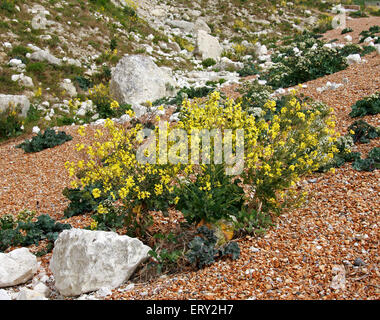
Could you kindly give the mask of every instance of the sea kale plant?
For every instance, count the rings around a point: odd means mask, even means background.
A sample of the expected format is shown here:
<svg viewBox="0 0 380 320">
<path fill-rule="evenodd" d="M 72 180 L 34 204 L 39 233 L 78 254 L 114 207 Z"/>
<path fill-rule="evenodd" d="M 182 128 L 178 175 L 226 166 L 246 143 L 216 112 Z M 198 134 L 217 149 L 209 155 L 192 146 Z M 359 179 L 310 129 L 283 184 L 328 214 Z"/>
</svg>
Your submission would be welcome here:
<svg viewBox="0 0 380 320">
<path fill-rule="evenodd" d="M 22 143 L 16 146 L 17 148 L 21 148 L 27 153 L 32 153 L 41 151 L 48 148 L 52 148 L 56 146 L 60 145 L 68 141 L 72 140 L 72 136 L 68 135 L 63 131 L 56 132 L 55 130 L 49 128 L 44 131 L 43 135 L 40 131 L 30 140 L 27 139 Z"/>
<path fill-rule="evenodd" d="M 353 105 L 351 106 L 352 110 L 349 114 L 352 118 L 365 116 L 366 115 L 375 115 L 379 113 L 380 113 L 380 92 L 376 92 L 378 93 L 373 94 L 358 101 Z"/>
<path fill-rule="evenodd" d="M 308 32 L 294 38 L 291 44 L 282 46 L 272 56 L 272 60 L 274 64 L 268 71 L 264 73 L 262 78 L 266 79 L 271 86 L 276 89 L 282 87 L 289 87 L 337 72 L 344 69 L 348 66 L 345 56 L 340 53 L 338 49 L 325 46 L 325 42 L 315 37 Z"/>
<path fill-rule="evenodd" d="M 231 257 L 234 260 L 239 258 L 240 254 L 240 248 L 236 242 L 229 242 L 225 245 L 221 247 L 216 246 L 217 242 L 217 238 L 214 234 L 214 232 L 205 226 L 200 226 L 197 230 L 198 235 L 190 242 L 188 246 L 189 248 L 186 254 L 189 261 L 194 264 L 200 269 L 215 262 L 218 259 L 227 256 Z"/>
<path fill-rule="evenodd" d="M 12 246 L 20 246 L 39 245 L 40 240 L 46 240 L 48 243 L 48 251 L 52 249 L 52 244 L 57 238 L 60 232 L 66 229 L 70 229 L 71 225 L 57 222 L 48 215 L 41 215 L 34 221 L 35 212 L 27 210 L 23 210 L 16 218 L 11 215 L 7 215 L 0 217 L 0 251 L 4 251 Z M 40 254 L 48 253 L 45 251 L 41 251 Z"/>
</svg>

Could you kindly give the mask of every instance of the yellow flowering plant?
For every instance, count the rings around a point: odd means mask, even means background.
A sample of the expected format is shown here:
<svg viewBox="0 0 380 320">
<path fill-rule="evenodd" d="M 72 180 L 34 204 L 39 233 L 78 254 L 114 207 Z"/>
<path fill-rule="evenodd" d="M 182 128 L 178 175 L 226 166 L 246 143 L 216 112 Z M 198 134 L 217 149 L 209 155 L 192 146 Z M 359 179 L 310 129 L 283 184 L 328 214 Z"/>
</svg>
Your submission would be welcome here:
<svg viewBox="0 0 380 320">
<path fill-rule="evenodd" d="M 244 202 L 248 212 L 278 212 L 306 195 L 297 190 L 297 184 L 303 176 L 315 171 L 330 160 L 337 151 L 335 144 L 337 137 L 332 110 L 321 104 L 312 104 L 298 99 L 295 91 L 279 105 L 270 99 L 262 106 L 263 114 L 271 117 L 257 117 L 244 110 L 241 104 L 229 99 L 223 101 L 216 90 L 202 103 L 198 100 L 184 100 L 178 122 L 169 126 L 157 117 L 154 129 L 147 135 L 142 135 L 143 124 L 139 123 L 128 124 L 124 126 L 116 124 L 107 118 L 104 130 L 98 130 L 95 134 L 95 141 L 90 145 L 78 145 L 77 150 L 85 155 L 85 160 L 66 165 L 72 177 L 77 176 L 76 183 L 79 188 L 85 188 L 90 185 L 102 185 L 91 192 L 94 198 L 104 197 L 120 203 L 125 210 L 125 222 L 130 234 L 144 236 L 151 221 L 150 210 L 161 209 L 163 203 L 185 209 L 189 222 L 209 222 L 236 217 Z M 201 198 L 196 207 L 188 205 L 193 197 Z M 87 134 L 82 126 L 79 134 Z M 209 148 L 205 148 L 208 138 Z M 203 136 L 198 133 L 210 133 Z"/>
</svg>

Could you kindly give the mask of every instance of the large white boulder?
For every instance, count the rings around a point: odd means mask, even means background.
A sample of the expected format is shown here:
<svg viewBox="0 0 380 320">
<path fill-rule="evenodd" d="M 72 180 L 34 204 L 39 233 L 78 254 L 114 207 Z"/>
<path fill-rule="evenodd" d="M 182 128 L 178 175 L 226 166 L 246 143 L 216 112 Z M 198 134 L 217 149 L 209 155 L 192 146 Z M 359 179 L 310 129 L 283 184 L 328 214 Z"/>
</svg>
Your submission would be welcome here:
<svg viewBox="0 0 380 320">
<path fill-rule="evenodd" d="M 196 47 L 194 53 L 196 56 L 203 60 L 210 58 L 217 60 L 219 59 L 222 53 L 222 48 L 217 38 L 210 35 L 204 30 L 199 30 L 197 31 L 196 40 Z"/>
<path fill-rule="evenodd" d="M 21 115 L 25 118 L 30 107 L 30 102 L 28 98 L 24 95 L 10 95 L 0 94 L 0 112 L 2 112 L 7 109 L 9 108 L 10 104 L 12 105 L 19 106 L 21 109 Z"/>
<path fill-rule="evenodd" d="M 147 101 L 153 101 L 172 94 L 171 88 L 175 87 L 176 83 L 170 75 L 162 69 L 157 66 L 150 57 L 142 55 L 125 55 L 119 62 L 113 70 L 110 85 L 110 90 L 111 96 L 121 104 L 125 104 L 125 103 L 133 105 L 143 103 Z"/>
<path fill-rule="evenodd" d="M 27 248 L 20 248 L 12 251 L 6 254 L 0 252 L 0 287 L 6 287 L 13 286 L 24 283 L 31 279 L 37 271 L 38 265 L 36 256 L 31 253 Z"/>
<path fill-rule="evenodd" d="M 138 265 L 144 261 L 149 257 L 148 253 L 151 249 L 147 246 L 143 244 L 140 240 L 126 236 L 121 236 L 114 232 L 95 231 L 80 229 L 71 229 L 61 232 L 57 240 L 55 241 L 53 253 L 50 263 L 50 268 L 55 279 L 55 285 L 61 294 L 67 296 L 75 296 L 85 293 L 98 290 L 103 287 L 114 288 L 121 285 L 124 281 L 128 280 Z"/>
</svg>

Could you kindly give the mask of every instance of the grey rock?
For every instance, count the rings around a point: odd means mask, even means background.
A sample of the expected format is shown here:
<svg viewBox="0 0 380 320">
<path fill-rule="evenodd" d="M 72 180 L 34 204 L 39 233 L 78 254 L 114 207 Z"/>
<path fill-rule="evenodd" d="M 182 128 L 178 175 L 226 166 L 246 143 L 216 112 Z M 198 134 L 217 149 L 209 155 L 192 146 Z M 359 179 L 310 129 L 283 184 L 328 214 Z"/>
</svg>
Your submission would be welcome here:
<svg viewBox="0 0 380 320">
<path fill-rule="evenodd" d="M 353 265 L 356 266 L 364 266 L 365 264 L 365 263 L 362 259 L 358 257 L 358 258 L 355 259 Z"/>
</svg>

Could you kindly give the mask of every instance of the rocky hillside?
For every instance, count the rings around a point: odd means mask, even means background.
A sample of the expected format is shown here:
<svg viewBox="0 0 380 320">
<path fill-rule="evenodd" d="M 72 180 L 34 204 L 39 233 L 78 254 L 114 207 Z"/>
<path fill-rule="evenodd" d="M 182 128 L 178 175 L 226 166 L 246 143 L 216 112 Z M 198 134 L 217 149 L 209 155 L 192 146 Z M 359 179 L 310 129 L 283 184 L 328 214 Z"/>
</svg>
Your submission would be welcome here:
<svg viewBox="0 0 380 320">
<path fill-rule="evenodd" d="M 21 95 L 26 97 L 13 97 L 14 102 L 21 103 L 25 115 L 31 104 L 35 110 L 32 122 L 27 120 L 24 129 L 28 133 L 33 126 L 43 127 L 93 121 L 101 116 L 90 106 L 85 106 L 78 115 L 70 109 L 69 100 L 78 97 L 84 99 L 88 96 L 88 89 L 101 83 L 107 85 L 111 78 L 112 70 L 125 54 L 149 55 L 153 62 L 172 78 L 170 85 L 171 91 L 160 90 L 158 97 L 172 94 L 184 87 L 201 87 L 207 84 L 226 85 L 239 82 L 245 73 L 238 73 L 247 62 L 261 57 L 262 66 L 270 64 L 267 51 L 275 47 L 276 41 L 287 35 L 313 28 L 324 28 L 331 21 L 328 17 L 331 4 L 325 1 L 300 1 L 292 2 L 263 0 L 259 1 L 152 1 L 108 1 L 102 0 L 76 1 L 20 1 L 2 0 L 0 4 L 0 92 L 3 106 L 8 104 L 10 100 L 3 95 Z M 154 98 L 147 95 L 146 100 Z M 92 115 L 86 118 L 85 113 Z"/>
</svg>

